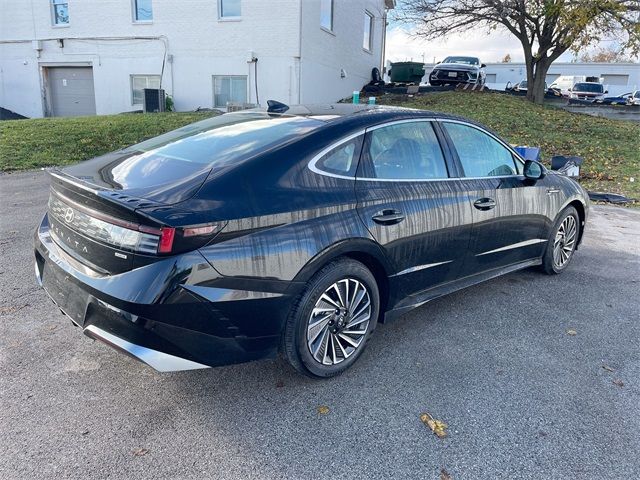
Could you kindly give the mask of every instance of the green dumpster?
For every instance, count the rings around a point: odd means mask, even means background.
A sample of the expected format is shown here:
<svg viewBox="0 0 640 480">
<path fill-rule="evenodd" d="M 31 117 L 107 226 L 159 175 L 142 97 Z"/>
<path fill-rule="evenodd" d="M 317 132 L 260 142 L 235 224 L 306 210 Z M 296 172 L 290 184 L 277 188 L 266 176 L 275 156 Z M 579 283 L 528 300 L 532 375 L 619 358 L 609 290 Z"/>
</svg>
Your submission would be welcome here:
<svg viewBox="0 0 640 480">
<path fill-rule="evenodd" d="M 419 84 L 425 74 L 424 64 L 417 62 L 397 62 L 391 64 L 390 77 L 392 83 L 415 83 Z"/>
</svg>

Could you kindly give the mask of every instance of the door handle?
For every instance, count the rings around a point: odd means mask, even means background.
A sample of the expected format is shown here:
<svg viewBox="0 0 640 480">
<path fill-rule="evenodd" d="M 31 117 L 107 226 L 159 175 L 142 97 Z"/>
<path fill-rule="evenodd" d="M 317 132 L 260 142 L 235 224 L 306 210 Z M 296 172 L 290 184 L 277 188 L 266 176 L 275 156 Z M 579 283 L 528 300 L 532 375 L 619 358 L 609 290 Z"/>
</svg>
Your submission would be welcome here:
<svg viewBox="0 0 640 480">
<path fill-rule="evenodd" d="M 495 200 L 490 198 L 480 198 L 473 203 L 474 207 L 479 210 L 489 210 L 495 208 L 496 204 Z"/>
<path fill-rule="evenodd" d="M 376 223 L 383 225 L 392 225 L 397 224 L 404 220 L 405 217 L 402 212 L 392 209 L 386 209 L 372 216 L 372 220 Z"/>
</svg>

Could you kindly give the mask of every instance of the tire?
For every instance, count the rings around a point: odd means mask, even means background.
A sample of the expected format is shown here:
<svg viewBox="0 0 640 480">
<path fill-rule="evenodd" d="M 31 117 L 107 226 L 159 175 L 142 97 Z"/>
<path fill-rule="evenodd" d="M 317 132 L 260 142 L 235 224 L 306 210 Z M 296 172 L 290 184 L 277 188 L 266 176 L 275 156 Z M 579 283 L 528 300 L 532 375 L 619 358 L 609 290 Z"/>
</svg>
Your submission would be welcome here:
<svg viewBox="0 0 640 480">
<path fill-rule="evenodd" d="M 352 365 L 362 353 L 375 328 L 378 319 L 380 300 L 378 287 L 374 275 L 361 263 L 345 257 L 330 262 L 313 276 L 291 309 L 284 329 L 282 347 L 283 353 L 288 362 L 299 372 L 312 377 L 330 377 L 340 374 Z M 358 322 L 348 327 L 352 321 Z"/>
<path fill-rule="evenodd" d="M 549 275 L 559 274 L 563 272 L 571 262 L 576 248 L 580 233 L 580 223 L 578 214 L 575 207 L 569 206 L 560 213 L 549 238 L 545 251 L 542 258 L 542 270 Z"/>
</svg>

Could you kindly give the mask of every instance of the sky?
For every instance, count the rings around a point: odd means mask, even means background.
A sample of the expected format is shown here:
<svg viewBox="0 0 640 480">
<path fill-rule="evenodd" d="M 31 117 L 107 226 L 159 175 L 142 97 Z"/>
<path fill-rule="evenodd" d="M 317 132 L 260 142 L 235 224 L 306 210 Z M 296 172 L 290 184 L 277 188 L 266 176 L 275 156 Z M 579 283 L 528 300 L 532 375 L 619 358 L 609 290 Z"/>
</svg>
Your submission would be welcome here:
<svg viewBox="0 0 640 480">
<path fill-rule="evenodd" d="M 435 60 L 440 61 L 448 55 L 465 55 L 479 57 L 483 63 L 500 62 L 506 54 L 510 54 L 512 62 L 524 61 L 521 43 L 510 33 L 501 31 L 494 31 L 488 34 L 486 29 L 466 32 L 464 34 L 448 35 L 445 39 L 437 41 L 427 41 L 413 37 L 408 32 L 406 26 L 400 26 L 391 21 L 387 33 L 386 59 L 393 62 L 406 60 L 423 61 L 423 54 L 425 63 L 431 63 Z M 570 62 L 574 57 L 573 53 L 565 53 L 560 57 L 559 62 Z M 604 48 L 608 43 L 602 43 Z"/>
</svg>

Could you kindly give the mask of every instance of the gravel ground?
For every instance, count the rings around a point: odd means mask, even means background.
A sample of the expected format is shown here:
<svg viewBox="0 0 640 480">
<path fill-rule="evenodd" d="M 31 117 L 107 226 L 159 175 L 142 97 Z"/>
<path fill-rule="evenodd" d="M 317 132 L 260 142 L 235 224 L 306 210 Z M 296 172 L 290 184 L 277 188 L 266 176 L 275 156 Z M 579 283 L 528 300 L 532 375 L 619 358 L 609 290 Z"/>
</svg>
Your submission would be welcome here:
<svg viewBox="0 0 640 480">
<path fill-rule="evenodd" d="M 0 478 L 304 478 L 406 478 L 439 479 L 444 468 L 454 480 L 515 478 L 622 479 L 640 478 L 640 212 L 608 207 L 593 207 L 585 243 L 564 275 L 551 278 L 529 270 L 505 276 L 431 302 L 394 323 L 380 326 L 360 361 L 342 377 L 320 381 L 302 378 L 279 360 L 185 373 L 161 374 L 86 337 L 66 320 L 36 285 L 33 272 L 32 233 L 45 208 L 48 193 L 47 180 L 41 172 L 0 176 L 0 247 Z M 449 424 L 447 439 L 439 439 L 419 420 L 424 411 Z M 318 413 L 319 406 L 328 406 L 328 413 Z"/>
</svg>

